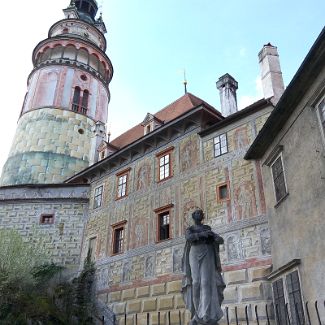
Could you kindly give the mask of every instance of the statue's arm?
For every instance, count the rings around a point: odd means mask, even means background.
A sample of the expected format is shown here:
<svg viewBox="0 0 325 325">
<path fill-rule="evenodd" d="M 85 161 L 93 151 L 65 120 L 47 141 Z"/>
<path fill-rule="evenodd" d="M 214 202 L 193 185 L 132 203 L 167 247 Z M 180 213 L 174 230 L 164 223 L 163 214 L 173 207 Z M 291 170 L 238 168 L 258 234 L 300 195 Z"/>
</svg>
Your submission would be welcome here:
<svg viewBox="0 0 325 325">
<path fill-rule="evenodd" d="M 189 229 L 187 229 L 185 235 L 186 240 L 188 240 L 190 242 L 198 241 L 199 239 L 200 238 L 198 233 L 195 233 L 193 232 Z"/>
<path fill-rule="evenodd" d="M 214 239 L 217 244 L 224 244 L 224 239 L 220 236 L 218 234 L 214 233 Z"/>
</svg>

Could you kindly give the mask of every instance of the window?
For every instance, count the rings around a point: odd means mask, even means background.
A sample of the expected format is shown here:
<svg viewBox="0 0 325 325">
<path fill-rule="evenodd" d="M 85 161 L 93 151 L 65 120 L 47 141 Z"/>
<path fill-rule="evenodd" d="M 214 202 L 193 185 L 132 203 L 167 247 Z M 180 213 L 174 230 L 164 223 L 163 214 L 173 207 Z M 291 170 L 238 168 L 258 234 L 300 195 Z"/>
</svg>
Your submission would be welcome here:
<svg viewBox="0 0 325 325">
<path fill-rule="evenodd" d="M 89 92 L 88 90 L 84 90 L 83 93 L 81 109 L 80 110 L 82 114 L 86 114 L 87 112 L 88 106 Z"/>
<path fill-rule="evenodd" d="M 278 202 L 287 195 L 287 191 L 284 172 L 282 158 L 282 154 L 280 154 L 274 161 L 271 165 L 271 168 L 273 179 L 276 202 Z"/>
<path fill-rule="evenodd" d="M 82 114 L 86 114 L 87 113 L 89 97 L 89 92 L 88 90 L 84 90 L 83 92 L 83 96 L 81 96 L 81 91 L 80 87 L 75 87 L 74 92 L 72 103 L 72 108 L 71 106 L 72 111 L 77 112 Z"/>
<path fill-rule="evenodd" d="M 76 112 L 78 112 L 78 110 L 80 99 L 80 89 L 79 87 L 75 87 L 73 98 L 72 106 L 72 110 Z"/>
<path fill-rule="evenodd" d="M 52 214 L 42 214 L 40 218 L 40 224 L 53 224 L 54 222 L 54 215 Z"/>
<path fill-rule="evenodd" d="M 224 154 L 228 152 L 227 140 L 227 136 L 226 134 L 222 134 L 214 138 L 214 156 L 216 157 Z"/>
<path fill-rule="evenodd" d="M 169 211 L 168 211 L 158 215 L 158 232 L 159 230 L 158 236 L 158 240 L 160 241 L 165 240 L 170 238 L 170 218 Z"/>
<path fill-rule="evenodd" d="M 111 226 L 113 227 L 112 241 L 112 251 L 113 255 L 118 254 L 120 254 L 124 252 L 124 247 L 125 231 L 125 227 L 126 221 L 123 221 Z"/>
<path fill-rule="evenodd" d="M 127 174 L 124 175 L 119 177 L 118 180 L 118 198 L 120 198 L 126 196 L 127 182 Z"/>
<path fill-rule="evenodd" d="M 128 192 L 127 190 L 128 186 L 128 177 L 130 169 L 130 168 L 127 169 L 115 175 L 117 176 L 117 199 L 123 198 L 123 197 L 127 196 Z"/>
<path fill-rule="evenodd" d="M 169 205 L 162 207 L 159 208 L 154 210 L 157 216 L 157 241 L 161 241 L 170 239 L 171 237 L 171 229 L 170 225 L 171 225 L 170 221 L 171 209 L 174 205 L 173 204 L 169 204 Z"/>
<path fill-rule="evenodd" d="M 219 185 L 217 185 L 217 201 L 220 202 L 226 201 L 229 200 L 229 183 L 227 182 Z"/>
<path fill-rule="evenodd" d="M 175 147 L 170 147 L 159 153 L 156 156 L 158 160 L 158 181 L 162 181 L 171 177 L 172 177 L 172 151 Z"/>
<path fill-rule="evenodd" d="M 283 284 L 283 280 L 279 279 L 272 284 L 273 290 L 274 301 L 274 305 L 277 322 L 279 324 L 283 324 L 283 325 L 287 324 L 286 306 L 285 301 L 284 291 Z"/>
<path fill-rule="evenodd" d="M 170 175 L 170 154 L 167 154 L 159 158 L 159 180 L 162 180 L 168 178 Z"/>
<path fill-rule="evenodd" d="M 95 209 L 101 206 L 102 200 L 103 186 L 98 186 L 100 187 L 95 188 L 94 197 L 94 209 Z"/>
<path fill-rule="evenodd" d="M 302 302 L 300 286 L 298 271 L 297 270 L 287 274 L 286 276 L 275 281 L 272 285 L 274 302 L 275 314 L 278 325 L 285 325 L 289 324 L 289 319 L 292 325 L 304 324 L 304 319 L 303 302 Z"/>
<path fill-rule="evenodd" d="M 94 237 L 89 239 L 88 253 L 90 257 L 90 259 L 93 263 L 94 262 L 96 258 L 96 239 L 98 238 Z"/>
</svg>

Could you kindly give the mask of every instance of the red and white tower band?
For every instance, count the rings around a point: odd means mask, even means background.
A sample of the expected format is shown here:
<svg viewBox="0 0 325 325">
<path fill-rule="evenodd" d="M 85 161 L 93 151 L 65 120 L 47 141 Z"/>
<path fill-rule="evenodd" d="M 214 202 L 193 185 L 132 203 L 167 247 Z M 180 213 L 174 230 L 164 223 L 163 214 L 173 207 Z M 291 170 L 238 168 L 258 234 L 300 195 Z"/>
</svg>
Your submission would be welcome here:
<svg viewBox="0 0 325 325">
<path fill-rule="evenodd" d="M 34 67 L 28 78 L 28 88 L 23 105 L 13 143 L 1 177 L 1 185 L 48 183 L 57 183 L 62 181 L 97 161 L 97 147 L 106 136 L 105 125 L 107 121 L 107 110 L 110 99 L 109 84 L 113 75 L 113 66 L 105 53 L 106 47 L 106 40 L 104 36 L 106 28 L 101 16 L 95 19 L 98 9 L 96 0 L 72 0 L 68 8 L 64 9 L 65 19 L 56 22 L 49 30 L 48 38 L 40 42 L 33 51 L 33 63 Z"/>
</svg>

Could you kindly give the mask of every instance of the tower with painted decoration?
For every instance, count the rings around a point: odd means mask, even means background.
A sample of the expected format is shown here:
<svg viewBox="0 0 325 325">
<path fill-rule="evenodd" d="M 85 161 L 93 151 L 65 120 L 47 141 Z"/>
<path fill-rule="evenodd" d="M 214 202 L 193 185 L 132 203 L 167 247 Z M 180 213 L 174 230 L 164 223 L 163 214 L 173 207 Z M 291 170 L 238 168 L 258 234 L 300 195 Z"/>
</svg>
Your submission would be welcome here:
<svg viewBox="0 0 325 325">
<path fill-rule="evenodd" d="M 99 145 L 106 136 L 105 125 L 107 121 L 108 104 L 110 100 L 109 84 L 113 74 L 113 67 L 106 53 L 106 40 L 104 36 L 106 28 L 101 16 L 96 19 L 99 4 L 94 0 L 72 0 L 68 8 L 63 10 L 65 18 L 55 23 L 49 30 L 48 37 L 39 43 L 35 48 L 32 55 L 33 69 L 28 77 L 27 92 L 24 100 L 12 146 L 1 177 L 1 185 L 52 183 L 59 183 L 97 161 L 98 154 L 97 150 Z"/>
</svg>

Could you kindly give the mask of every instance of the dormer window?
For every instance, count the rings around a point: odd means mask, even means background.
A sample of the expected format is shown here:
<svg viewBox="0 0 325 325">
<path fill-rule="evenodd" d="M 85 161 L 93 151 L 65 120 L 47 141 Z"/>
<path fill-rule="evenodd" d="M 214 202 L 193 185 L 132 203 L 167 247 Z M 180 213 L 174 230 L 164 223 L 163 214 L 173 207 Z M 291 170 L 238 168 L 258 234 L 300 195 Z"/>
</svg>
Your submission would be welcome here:
<svg viewBox="0 0 325 325">
<path fill-rule="evenodd" d="M 149 113 L 148 112 L 144 120 L 141 125 L 144 127 L 144 135 L 145 135 L 151 132 L 155 129 L 163 124 L 163 122 L 153 115 Z"/>
</svg>

